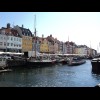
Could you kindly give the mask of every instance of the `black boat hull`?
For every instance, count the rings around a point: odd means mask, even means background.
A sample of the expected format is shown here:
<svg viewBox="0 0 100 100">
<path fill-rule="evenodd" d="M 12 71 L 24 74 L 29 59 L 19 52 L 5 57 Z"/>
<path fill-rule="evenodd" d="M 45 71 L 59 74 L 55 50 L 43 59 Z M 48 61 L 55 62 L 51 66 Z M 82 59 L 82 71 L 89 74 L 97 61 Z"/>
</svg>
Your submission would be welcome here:
<svg viewBox="0 0 100 100">
<path fill-rule="evenodd" d="M 30 67 L 41 67 L 48 66 L 52 66 L 56 63 L 54 62 L 27 62 L 27 65 L 25 66 Z"/>
<path fill-rule="evenodd" d="M 63 66 L 64 64 L 68 64 L 68 61 L 62 61 Z"/>
<path fill-rule="evenodd" d="M 85 63 L 86 63 L 86 61 L 82 61 L 82 62 L 70 63 L 69 62 L 68 66 L 76 66 L 81 65 Z"/>
<path fill-rule="evenodd" d="M 94 60 L 96 61 L 92 60 L 91 62 L 92 68 L 92 72 L 95 73 L 99 73 L 100 75 L 100 60 Z"/>
</svg>

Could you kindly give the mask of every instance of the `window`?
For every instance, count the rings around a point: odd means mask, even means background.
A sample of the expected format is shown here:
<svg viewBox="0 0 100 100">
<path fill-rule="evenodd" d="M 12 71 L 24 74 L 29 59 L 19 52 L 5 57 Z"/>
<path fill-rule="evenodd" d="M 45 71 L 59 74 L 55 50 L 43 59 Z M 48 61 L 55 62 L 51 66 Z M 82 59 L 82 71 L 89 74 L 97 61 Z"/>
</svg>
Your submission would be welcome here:
<svg viewBox="0 0 100 100">
<path fill-rule="evenodd" d="M 20 43 L 19 46 L 20 47 L 21 47 Z"/>
<path fill-rule="evenodd" d="M 1 45 L 4 43 L 0 42 L 0 46 Z"/>
<path fill-rule="evenodd" d="M 4 42 L 4 46 L 6 46 L 6 42 Z"/>
<path fill-rule="evenodd" d="M 13 46 L 13 43 L 11 43 L 11 46 Z"/>
<path fill-rule="evenodd" d="M 11 44 L 7 43 L 7 47 L 8 46 Z"/>
</svg>

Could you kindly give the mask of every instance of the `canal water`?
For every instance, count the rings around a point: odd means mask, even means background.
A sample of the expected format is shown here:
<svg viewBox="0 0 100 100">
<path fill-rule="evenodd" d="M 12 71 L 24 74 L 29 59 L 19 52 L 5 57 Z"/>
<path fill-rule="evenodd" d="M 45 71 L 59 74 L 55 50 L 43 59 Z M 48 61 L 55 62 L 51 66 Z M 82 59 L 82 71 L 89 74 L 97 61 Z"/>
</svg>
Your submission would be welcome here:
<svg viewBox="0 0 100 100">
<path fill-rule="evenodd" d="M 12 70 L 14 71 L 8 72 L 0 73 L 0 87 L 93 87 L 99 83 L 100 83 L 100 75 L 94 74 L 93 74 L 91 70 L 92 68 L 90 60 L 87 60 L 85 64 L 77 66 L 71 66 L 63 65 L 59 64 L 54 66 L 33 68 L 17 68 Z"/>
</svg>

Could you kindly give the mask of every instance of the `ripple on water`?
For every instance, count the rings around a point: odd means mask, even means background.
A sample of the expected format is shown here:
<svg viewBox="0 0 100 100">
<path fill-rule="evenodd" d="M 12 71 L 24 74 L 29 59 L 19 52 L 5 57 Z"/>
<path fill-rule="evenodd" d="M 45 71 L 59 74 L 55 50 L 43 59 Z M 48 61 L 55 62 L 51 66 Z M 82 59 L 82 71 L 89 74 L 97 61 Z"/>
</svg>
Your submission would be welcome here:
<svg viewBox="0 0 100 100">
<path fill-rule="evenodd" d="M 66 65 L 58 65 L 50 67 L 31 68 L 27 68 L 23 69 L 22 68 L 16 69 L 13 71 L 9 73 L 4 73 L 0 74 L 0 86 L 3 87 L 93 87 L 99 83 L 100 83 L 100 75 L 94 74 L 91 72 L 91 64 L 89 60 L 86 60 L 88 61 L 84 64 L 83 65 L 70 67 Z"/>
</svg>

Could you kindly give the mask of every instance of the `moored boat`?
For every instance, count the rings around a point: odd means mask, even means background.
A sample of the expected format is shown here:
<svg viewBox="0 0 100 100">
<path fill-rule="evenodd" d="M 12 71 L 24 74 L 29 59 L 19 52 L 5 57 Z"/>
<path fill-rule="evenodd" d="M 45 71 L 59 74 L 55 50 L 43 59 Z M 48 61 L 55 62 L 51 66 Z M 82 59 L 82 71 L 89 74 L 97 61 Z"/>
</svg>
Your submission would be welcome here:
<svg viewBox="0 0 100 100">
<path fill-rule="evenodd" d="M 68 64 L 68 58 L 65 58 L 62 62 L 62 64 Z"/>
<path fill-rule="evenodd" d="M 13 71 L 10 69 L 2 69 L 1 71 L 0 69 L 0 73 L 7 72 Z"/>
<path fill-rule="evenodd" d="M 79 57 L 71 57 L 69 61 L 68 62 L 69 67 L 70 66 L 74 66 L 83 64 L 87 61 L 83 59 L 82 59 Z"/>
<path fill-rule="evenodd" d="M 0 69 L 3 69 L 7 67 L 7 63 L 6 58 L 2 57 L 0 57 Z"/>
<path fill-rule="evenodd" d="M 31 59 L 27 61 L 27 66 L 31 67 L 35 67 L 42 66 L 40 67 L 45 66 L 51 66 L 55 64 L 56 60 L 46 59 L 37 60 L 35 59 Z"/>
<path fill-rule="evenodd" d="M 100 58 L 94 58 L 96 59 L 92 59 L 91 62 L 92 68 L 92 72 L 96 73 L 100 73 Z"/>
</svg>

